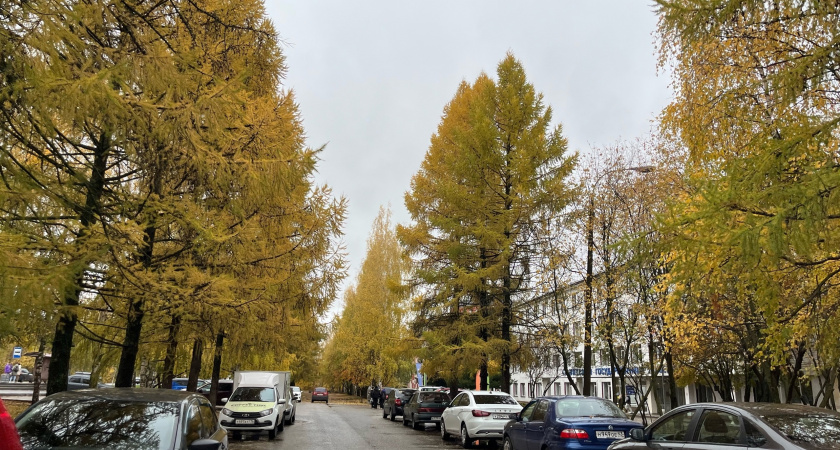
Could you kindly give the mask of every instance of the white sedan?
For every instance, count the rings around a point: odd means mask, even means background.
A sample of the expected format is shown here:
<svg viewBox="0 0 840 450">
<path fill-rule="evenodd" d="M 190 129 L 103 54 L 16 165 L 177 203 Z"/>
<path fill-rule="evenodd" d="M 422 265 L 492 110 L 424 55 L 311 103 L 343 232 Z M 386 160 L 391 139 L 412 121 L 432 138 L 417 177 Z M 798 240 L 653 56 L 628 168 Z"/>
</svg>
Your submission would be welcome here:
<svg viewBox="0 0 840 450">
<path fill-rule="evenodd" d="M 441 437 L 445 440 L 449 439 L 450 435 L 459 435 L 460 443 L 464 448 L 470 448 L 474 440 L 497 440 L 502 439 L 505 424 L 519 414 L 523 407 L 508 393 L 492 391 L 463 391 L 456 396 L 442 414 L 441 419 Z"/>
</svg>

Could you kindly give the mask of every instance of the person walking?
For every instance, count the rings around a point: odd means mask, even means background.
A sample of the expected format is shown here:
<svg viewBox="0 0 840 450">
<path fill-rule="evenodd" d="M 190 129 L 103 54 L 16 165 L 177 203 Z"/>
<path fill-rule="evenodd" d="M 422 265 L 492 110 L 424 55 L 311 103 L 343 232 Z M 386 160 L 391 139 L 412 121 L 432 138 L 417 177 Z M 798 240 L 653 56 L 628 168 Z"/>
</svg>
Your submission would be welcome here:
<svg viewBox="0 0 840 450">
<path fill-rule="evenodd" d="M 10 382 L 13 382 L 18 380 L 18 375 L 19 377 L 21 367 L 19 363 L 14 363 L 16 364 L 12 367 L 11 372 Z"/>
<path fill-rule="evenodd" d="M 371 392 L 371 407 L 376 410 L 379 405 L 381 394 L 381 393 L 378 386 L 374 386 Z"/>
<path fill-rule="evenodd" d="M 11 374 L 12 366 L 11 362 L 7 362 L 4 369 L 5 380 L 10 380 Z"/>
</svg>

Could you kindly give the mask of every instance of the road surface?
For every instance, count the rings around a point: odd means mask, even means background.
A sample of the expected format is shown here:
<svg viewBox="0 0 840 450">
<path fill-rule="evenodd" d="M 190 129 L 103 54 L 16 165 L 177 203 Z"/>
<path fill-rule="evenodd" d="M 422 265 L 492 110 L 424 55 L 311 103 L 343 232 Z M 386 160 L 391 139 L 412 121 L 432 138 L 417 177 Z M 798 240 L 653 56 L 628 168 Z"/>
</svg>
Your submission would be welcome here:
<svg viewBox="0 0 840 450">
<path fill-rule="evenodd" d="M 297 405 L 297 419 L 295 425 L 287 425 L 274 441 L 269 441 L 265 433 L 256 440 L 230 441 L 230 450 L 300 449 L 304 450 L 329 449 L 352 450 L 383 449 L 447 449 L 452 450 L 461 448 L 454 440 L 443 441 L 438 430 L 432 425 L 427 423 L 425 431 L 414 430 L 403 426 L 399 416 L 395 422 L 382 418 L 382 409 L 372 409 L 366 405 L 351 405 L 315 403 L 304 402 Z M 490 448 L 484 442 L 479 448 Z"/>
</svg>

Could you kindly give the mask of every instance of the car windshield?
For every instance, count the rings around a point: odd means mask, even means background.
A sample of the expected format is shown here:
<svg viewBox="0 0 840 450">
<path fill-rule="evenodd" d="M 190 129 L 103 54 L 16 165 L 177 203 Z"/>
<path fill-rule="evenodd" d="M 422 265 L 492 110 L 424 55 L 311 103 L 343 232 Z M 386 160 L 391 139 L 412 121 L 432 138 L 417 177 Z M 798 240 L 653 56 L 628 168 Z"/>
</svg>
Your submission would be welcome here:
<svg viewBox="0 0 840 450">
<path fill-rule="evenodd" d="M 275 392 L 273 388 L 253 387 L 239 387 L 234 391 L 229 400 L 230 402 L 244 401 L 267 402 L 275 402 Z"/>
<path fill-rule="evenodd" d="M 561 399 L 557 401 L 555 406 L 557 415 L 561 417 L 603 417 L 626 418 L 626 414 L 611 402 L 603 399 L 595 398 L 570 398 L 568 399 Z"/>
<path fill-rule="evenodd" d="M 424 403 L 447 403 L 449 400 L 448 396 L 442 393 L 434 392 L 424 392 L 419 395 L 419 402 Z"/>
<path fill-rule="evenodd" d="M 315 388 L 315 392 L 326 392 L 326 388 Z"/>
<path fill-rule="evenodd" d="M 840 417 L 834 415 L 814 413 L 805 415 L 801 414 L 783 414 L 762 415 L 763 420 L 793 441 L 802 444 L 808 444 L 810 448 L 825 449 L 835 449 L 840 441 Z"/>
<path fill-rule="evenodd" d="M 135 402 L 101 399 L 63 399 L 51 401 L 47 400 L 37 405 L 18 421 L 17 426 L 24 448 L 42 449 L 63 448 L 125 449 L 130 450 L 160 450 L 172 448 L 175 430 L 178 420 L 178 404 L 162 402 Z"/>
<path fill-rule="evenodd" d="M 513 397 L 505 395 L 474 395 L 476 404 L 507 404 L 516 405 L 518 404 Z"/>
</svg>

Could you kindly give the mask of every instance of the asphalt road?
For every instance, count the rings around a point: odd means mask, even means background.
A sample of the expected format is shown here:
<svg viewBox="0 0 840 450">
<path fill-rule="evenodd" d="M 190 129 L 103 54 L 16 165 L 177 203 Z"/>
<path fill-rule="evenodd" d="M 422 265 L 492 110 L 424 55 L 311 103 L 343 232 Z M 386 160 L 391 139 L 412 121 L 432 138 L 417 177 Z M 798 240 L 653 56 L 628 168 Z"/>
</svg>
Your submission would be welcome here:
<svg viewBox="0 0 840 450">
<path fill-rule="evenodd" d="M 454 440 L 443 441 L 434 425 L 427 424 L 424 431 L 414 430 L 403 426 L 399 416 L 395 422 L 382 418 L 382 409 L 373 409 L 365 405 L 345 405 L 302 402 L 298 406 L 296 423 L 285 428 L 274 441 L 269 441 L 264 433 L 258 440 L 230 441 L 230 450 L 303 449 L 330 449 L 351 450 L 374 449 L 460 449 Z M 481 448 L 489 448 L 484 442 Z"/>
</svg>

